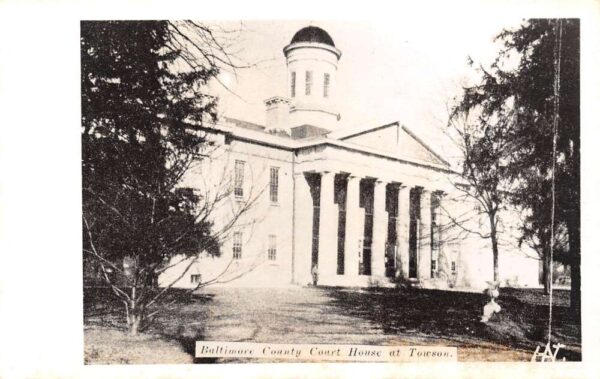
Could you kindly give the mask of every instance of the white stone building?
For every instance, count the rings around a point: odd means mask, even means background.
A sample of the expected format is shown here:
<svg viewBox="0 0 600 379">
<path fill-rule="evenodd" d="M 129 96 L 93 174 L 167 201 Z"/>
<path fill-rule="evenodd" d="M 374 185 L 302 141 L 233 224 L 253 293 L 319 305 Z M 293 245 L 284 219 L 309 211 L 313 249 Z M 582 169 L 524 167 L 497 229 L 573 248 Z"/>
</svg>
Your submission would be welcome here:
<svg viewBox="0 0 600 379">
<path fill-rule="evenodd" d="M 406 126 L 396 122 L 350 131 L 341 128 L 335 100 L 344 95 L 336 92 L 336 73 L 342 55 L 327 32 L 311 25 L 298 31 L 283 50 L 287 65 L 288 96 L 266 99 L 266 126 L 225 118 L 205 131 L 216 143 L 209 157 L 188 175 L 186 184 L 199 189 L 201 193 L 219 193 L 220 186 L 233 187 L 232 193 L 211 214 L 216 230 L 227 224 L 236 210 L 251 202 L 251 206 L 224 235 L 221 257 L 200 256 L 185 273 L 186 264 L 177 265 L 160 276 L 159 284 L 166 285 L 176 280 L 176 287 L 194 287 L 198 282 L 215 281 L 224 285 L 263 286 L 306 285 L 313 282 L 313 274 L 317 274 L 319 285 L 359 286 L 388 285 L 401 281 L 417 282 L 424 286 L 470 288 L 484 288 L 493 277 L 492 256 L 488 241 L 476 235 L 464 235 L 461 228 L 453 227 L 448 215 L 465 214 L 475 206 L 472 202 L 458 200 L 452 182 L 457 179 L 448 162 Z M 499 266 L 503 285 L 538 286 L 539 263 L 534 254 L 509 244 L 501 247 Z M 468 228 L 485 228 L 485 222 L 471 217 Z"/>
</svg>

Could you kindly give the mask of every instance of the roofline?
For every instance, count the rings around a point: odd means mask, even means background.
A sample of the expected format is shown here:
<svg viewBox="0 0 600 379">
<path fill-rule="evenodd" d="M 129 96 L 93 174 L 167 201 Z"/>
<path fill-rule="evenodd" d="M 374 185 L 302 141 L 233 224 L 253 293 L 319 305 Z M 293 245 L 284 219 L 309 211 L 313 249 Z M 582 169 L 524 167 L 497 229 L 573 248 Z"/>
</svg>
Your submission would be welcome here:
<svg viewBox="0 0 600 379">
<path fill-rule="evenodd" d="M 215 125 L 213 126 L 203 126 L 202 129 L 211 130 L 222 133 L 230 138 L 288 151 L 295 151 L 311 147 L 323 145 L 327 145 L 385 158 L 449 173 L 457 173 L 448 166 L 418 160 L 407 157 L 400 156 L 368 147 L 354 144 L 344 141 L 322 137 L 313 138 L 308 140 L 294 140 L 253 130 L 241 128 L 236 126 L 225 126 Z"/>
<path fill-rule="evenodd" d="M 310 141 L 313 143 L 308 143 L 303 146 L 298 146 L 297 149 L 302 149 L 304 148 L 322 145 L 329 145 L 338 147 L 367 154 L 381 157 L 406 163 L 419 166 L 430 168 L 432 169 L 449 173 L 457 173 L 448 166 L 418 160 L 406 157 L 399 156 L 371 148 L 334 139 L 322 138 L 313 141 Z"/>
<path fill-rule="evenodd" d="M 407 127 L 401 124 L 401 128 L 405 131 L 418 142 L 422 145 L 432 154 L 438 159 L 450 167 L 450 163 L 440 155 L 436 152 L 425 142 Z"/>
<path fill-rule="evenodd" d="M 391 123 L 373 127 L 371 128 L 355 132 L 345 136 L 339 138 L 339 140 L 345 140 L 354 137 L 384 129 L 395 125 L 400 127 L 406 132 L 414 139 L 429 151 L 433 155 L 442 162 L 450 167 L 450 163 L 439 154 L 435 151 L 425 142 L 420 138 L 411 130 L 406 126 L 401 124 L 397 121 Z"/>
<path fill-rule="evenodd" d="M 396 125 L 396 126 L 400 126 L 399 122 L 397 121 L 391 123 L 373 127 L 369 128 L 369 129 L 357 131 L 355 132 L 342 137 L 338 138 L 339 140 L 343 140 L 372 132 L 379 130 L 384 129 L 388 127 Z"/>
<path fill-rule="evenodd" d="M 339 49 L 334 46 L 329 45 L 324 43 L 316 42 L 294 42 L 296 43 L 291 43 L 287 45 L 283 48 L 283 52 L 286 58 L 288 54 L 291 50 L 302 48 L 317 48 L 325 50 L 335 54 L 338 60 L 342 57 L 342 53 Z"/>
</svg>

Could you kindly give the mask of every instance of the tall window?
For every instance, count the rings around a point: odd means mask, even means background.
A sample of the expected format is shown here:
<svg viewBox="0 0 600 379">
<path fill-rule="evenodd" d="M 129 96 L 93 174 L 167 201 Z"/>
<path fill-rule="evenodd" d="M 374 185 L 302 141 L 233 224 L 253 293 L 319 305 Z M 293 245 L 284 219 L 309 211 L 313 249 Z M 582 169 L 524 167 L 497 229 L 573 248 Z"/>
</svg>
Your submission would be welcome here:
<svg viewBox="0 0 600 379">
<path fill-rule="evenodd" d="M 241 259 L 242 257 L 242 233 L 240 232 L 234 232 L 233 239 L 233 259 Z"/>
<path fill-rule="evenodd" d="M 311 94 L 312 78 L 312 71 L 306 71 L 305 76 L 305 95 L 307 95 L 307 96 Z"/>
<path fill-rule="evenodd" d="M 192 274 L 190 277 L 191 282 L 192 284 L 196 284 L 201 282 L 201 275 L 199 274 Z"/>
<path fill-rule="evenodd" d="M 235 163 L 235 170 L 234 175 L 235 173 L 234 184 L 234 195 L 237 197 L 242 197 L 243 195 L 244 173 L 245 162 L 244 161 L 236 160 Z"/>
<path fill-rule="evenodd" d="M 295 97 L 296 89 L 296 72 L 291 72 L 290 84 L 291 86 L 291 97 Z"/>
<path fill-rule="evenodd" d="M 271 203 L 277 203 L 278 201 L 278 188 L 279 168 L 277 167 L 271 167 L 270 170 L 270 199 Z"/>
<path fill-rule="evenodd" d="M 326 99 L 329 95 L 330 78 L 330 74 L 329 73 L 325 73 L 324 75 L 323 90 L 323 95 Z"/>
<path fill-rule="evenodd" d="M 276 240 L 276 236 L 274 235 L 269 235 L 268 238 L 268 258 L 271 262 L 276 260 L 277 251 Z"/>
</svg>

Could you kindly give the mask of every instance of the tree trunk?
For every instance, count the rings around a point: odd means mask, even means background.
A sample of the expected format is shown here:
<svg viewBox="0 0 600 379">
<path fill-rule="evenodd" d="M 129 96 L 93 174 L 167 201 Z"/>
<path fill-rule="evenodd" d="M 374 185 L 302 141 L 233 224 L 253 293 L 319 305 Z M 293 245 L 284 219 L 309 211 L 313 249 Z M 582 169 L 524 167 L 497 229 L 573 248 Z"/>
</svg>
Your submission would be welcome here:
<svg viewBox="0 0 600 379">
<path fill-rule="evenodd" d="M 143 317 L 143 308 L 139 303 L 137 295 L 136 287 L 134 285 L 131 289 L 131 302 L 130 300 L 128 319 L 129 334 L 132 336 L 138 336 L 141 326 Z"/>
<path fill-rule="evenodd" d="M 129 328 L 129 334 L 132 336 L 138 336 L 141 325 L 141 315 L 137 314 L 132 314 L 131 317 Z"/>
<path fill-rule="evenodd" d="M 551 279 L 550 270 L 552 270 L 550 259 L 550 254 L 547 248 L 544 246 L 542 256 L 542 281 L 544 289 L 544 294 L 548 295 L 550 292 Z"/>
<path fill-rule="evenodd" d="M 579 318 L 581 314 L 581 277 L 580 266 L 581 262 L 580 239 L 580 231 L 578 223 L 578 220 L 574 222 L 578 225 L 568 225 L 570 265 L 571 277 L 570 306 L 571 311 L 575 317 Z"/>
<path fill-rule="evenodd" d="M 497 231 L 495 225 L 495 217 L 490 215 L 490 222 L 491 224 L 490 233 L 492 245 L 493 259 L 493 282 L 499 282 L 499 254 L 497 236 Z"/>
<path fill-rule="evenodd" d="M 539 247 L 540 251 L 539 252 L 542 265 L 542 270 L 541 283 L 543 286 L 544 294 L 548 296 L 550 292 L 551 280 L 551 272 L 552 268 L 551 266 L 550 237 L 550 233 L 546 232 L 544 228 L 540 228 L 538 232 L 540 242 Z"/>
</svg>

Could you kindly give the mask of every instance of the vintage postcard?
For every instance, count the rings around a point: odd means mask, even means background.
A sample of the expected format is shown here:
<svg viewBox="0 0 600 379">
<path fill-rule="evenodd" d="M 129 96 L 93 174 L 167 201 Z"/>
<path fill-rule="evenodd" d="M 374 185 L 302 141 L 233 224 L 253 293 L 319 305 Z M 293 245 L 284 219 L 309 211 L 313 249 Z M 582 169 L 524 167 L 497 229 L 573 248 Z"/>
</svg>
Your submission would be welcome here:
<svg viewBox="0 0 600 379">
<path fill-rule="evenodd" d="M 206 22 L 193 20 L 153 21 L 81 21 L 84 322 L 85 364 L 336 361 L 500 361 L 581 360 L 580 281 L 579 109 L 580 23 L 578 19 L 525 19 L 511 25 L 491 23 L 482 33 L 448 36 L 457 42 L 448 50 L 444 39 L 418 36 L 398 25 L 353 22 L 273 21 Z M 420 354 L 430 348 L 440 353 Z"/>
<path fill-rule="evenodd" d="M 7 252 L 0 283 L 3 348 L 0 352 L 1 377 L 396 377 L 495 377 L 512 376 L 591 377 L 598 346 L 595 307 L 586 290 L 597 264 L 592 239 L 597 201 L 581 203 L 590 191 L 591 164 L 581 157 L 595 136 L 588 131 L 595 121 L 585 112 L 595 100 L 590 43 L 598 40 L 599 10 L 582 0 L 580 6 L 521 9 L 506 5 L 454 6 L 377 9 L 375 5 L 351 18 L 329 12 L 300 13 L 295 16 L 256 14 L 258 7 L 211 12 L 177 7 L 178 12 L 141 12 L 139 3 L 119 13 L 80 11 L 58 17 L 56 24 L 39 15 L 33 23 L 54 37 L 24 27 L 22 41 L 9 38 L 12 22 L 2 23 L 2 80 L 18 89 L 1 98 L 16 125 L 26 118 L 39 129 L 14 128 L 26 149 L 7 144 L 7 151 L 36 151 L 34 180 L 21 174 L 5 183 L 22 183 L 5 197 L 43 198 L 43 205 L 33 211 L 47 225 L 37 234 L 18 207 L 2 205 L 7 230 L 0 242 Z M 44 41 L 30 55 L 47 57 L 48 73 L 39 80 L 34 60 L 20 53 L 37 40 Z M 14 98 L 26 99 L 39 87 L 39 107 L 17 106 Z M 26 277 L 14 267 L 31 267 Z M 33 244 L 21 254 L 16 252 L 24 243 Z M 27 251 L 37 251 L 33 266 Z"/>
</svg>

